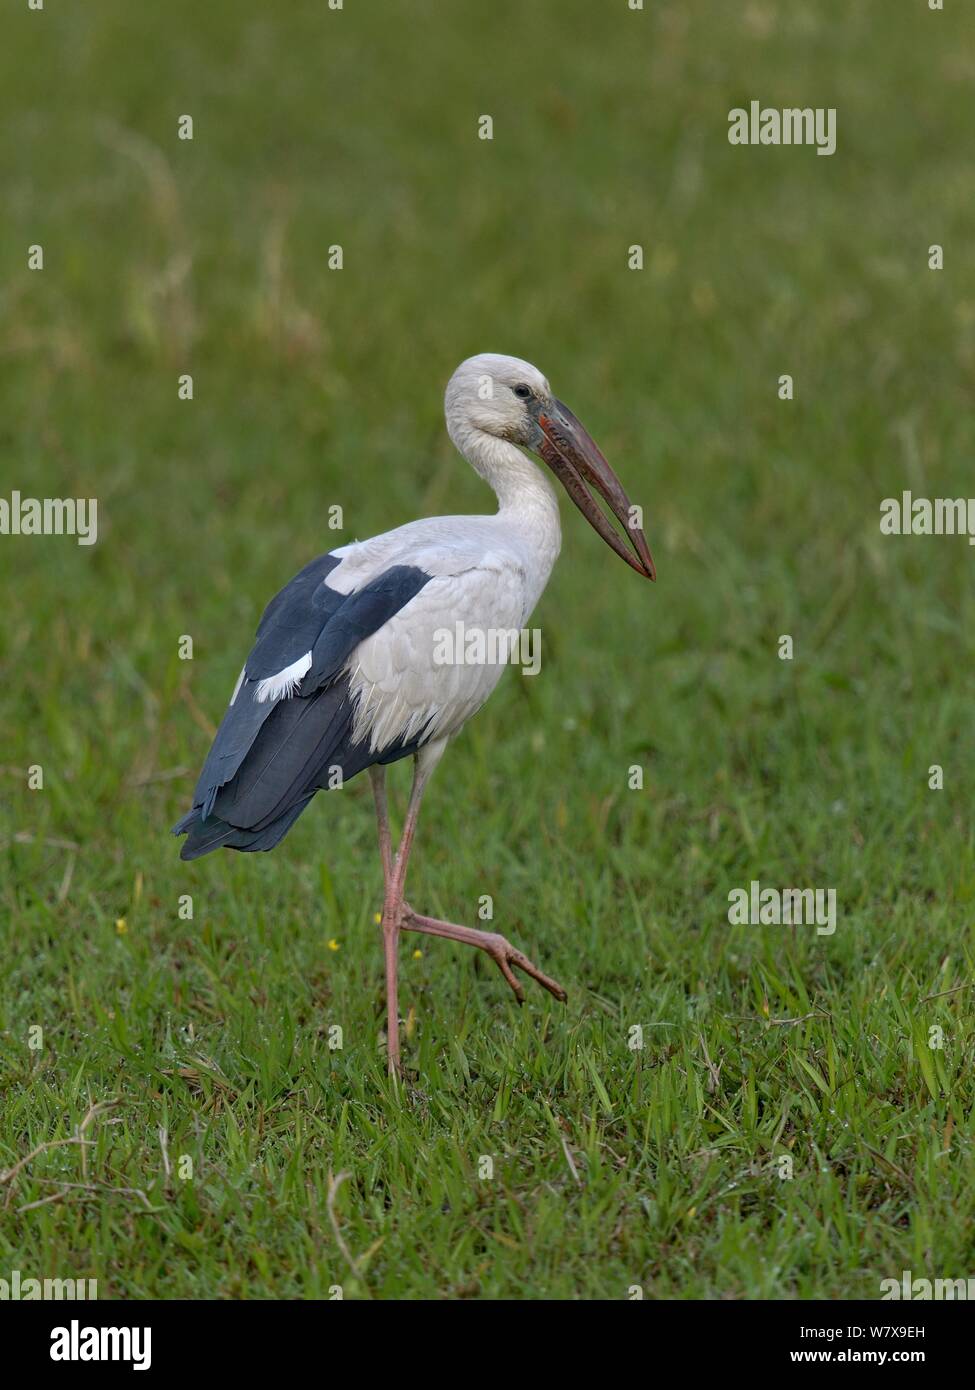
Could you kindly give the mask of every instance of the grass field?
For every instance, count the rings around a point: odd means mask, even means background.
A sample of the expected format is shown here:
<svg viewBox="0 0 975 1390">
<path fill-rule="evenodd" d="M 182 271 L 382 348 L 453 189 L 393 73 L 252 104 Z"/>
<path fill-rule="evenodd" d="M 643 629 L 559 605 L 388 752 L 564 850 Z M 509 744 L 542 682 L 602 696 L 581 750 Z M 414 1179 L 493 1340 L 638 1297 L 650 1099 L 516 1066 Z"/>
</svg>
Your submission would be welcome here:
<svg viewBox="0 0 975 1390">
<path fill-rule="evenodd" d="M 885 496 L 968 496 L 973 460 L 975 64 L 964 6 L 911 0 L 610 3 L 292 4 L 8 6 L 0 45 L 4 210 L 0 247 L 2 494 L 98 497 L 99 542 L 0 536 L 0 855 L 0 1274 L 97 1278 L 101 1296 L 398 1298 L 717 1298 L 878 1297 L 883 1277 L 974 1275 L 972 723 L 975 554 L 961 537 L 881 537 L 878 506 Z M 181 861 L 168 828 L 183 810 L 265 601 L 318 552 L 427 514 L 490 510 L 490 498 L 443 433 L 442 384 L 463 356 L 486 349 L 528 357 L 581 417 L 645 512 L 660 582 L 642 585 L 565 506 L 563 556 L 536 614 L 545 656 L 536 680 L 512 672 L 447 755 L 426 799 L 409 895 L 419 910 L 474 923 L 480 895 L 494 896 L 494 925 L 570 989 L 566 1009 L 536 990 L 520 1012 L 491 963 L 444 941 L 405 938 L 400 977 L 407 1084 L 384 1075 L 380 876 L 367 778 L 316 802 L 275 854 Z M 837 151 L 730 146 L 727 113 L 751 101 L 837 108 Z M 837 930 L 729 925 L 728 892 L 751 882 L 836 889 Z M 391 779 L 401 809 L 409 770 L 400 764 Z M 778 399 L 779 375 L 795 376 L 795 400 Z M 479 115 L 494 116 L 494 141 L 477 139 Z M 194 400 L 177 399 L 180 374 L 193 374 Z"/>
</svg>

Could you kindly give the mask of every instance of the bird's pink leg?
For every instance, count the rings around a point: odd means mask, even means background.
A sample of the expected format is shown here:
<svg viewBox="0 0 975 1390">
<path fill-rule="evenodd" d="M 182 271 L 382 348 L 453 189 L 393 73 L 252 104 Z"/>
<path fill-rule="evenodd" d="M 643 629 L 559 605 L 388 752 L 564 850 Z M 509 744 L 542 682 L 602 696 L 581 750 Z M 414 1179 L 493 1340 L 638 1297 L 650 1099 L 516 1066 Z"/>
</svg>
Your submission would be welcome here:
<svg viewBox="0 0 975 1390">
<path fill-rule="evenodd" d="M 385 768 L 379 764 L 368 769 L 372 786 L 377 819 L 378 834 L 385 886 L 389 885 L 392 869 L 392 856 L 391 837 L 385 781 Z"/>
<path fill-rule="evenodd" d="M 520 1004 L 524 1002 L 524 991 L 511 969 L 513 965 L 535 980 L 561 1002 L 566 1002 L 567 993 L 561 985 L 538 969 L 529 958 L 512 946 L 503 935 L 474 929 L 418 914 L 404 903 L 400 923 L 403 930 L 420 932 L 455 940 L 485 951 L 498 966 Z"/>
<path fill-rule="evenodd" d="M 385 897 L 382 917 L 387 1001 L 387 1052 L 390 1074 L 397 1074 L 401 1071 L 399 1037 L 397 948 L 403 913 L 403 895 L 407 865 L 415 833 L 420 804 L 429 771 L 423 769 L 417 758 L 410 798 L 399 847 L 394 861 L 390 865 L 390 839 L 384 780 L 381 770 L 372 777 L 385 879 Z"/>
<path fill-rule="evenodd" d="M 498 966 L 520 1004 L 524 1000 L 524 992 L 511 967 L 517 968 L 535 980 L 562 1003 L 567 999 L 566 991 L 559 983 L 539 970 L 530 959 L 514 947 L 500 934 L 482 931 L 418 914 L 405 902 L 404 893 L 407 866 L 415 834 L 421 800 L 434 761 L 424 767 L 417 758 L 409 804 L 398 851 L 393 861 L 383 768 L 373 768 L 371 772 L 385 882 L 385 894 L 382 918 L 387 996 L 387 1051 L 390 1074 L 397 1074 L 401 1071 L 399 1037 L 397 951 L 400 929 L 447 938 L 485 951 Z"/>
</svg>

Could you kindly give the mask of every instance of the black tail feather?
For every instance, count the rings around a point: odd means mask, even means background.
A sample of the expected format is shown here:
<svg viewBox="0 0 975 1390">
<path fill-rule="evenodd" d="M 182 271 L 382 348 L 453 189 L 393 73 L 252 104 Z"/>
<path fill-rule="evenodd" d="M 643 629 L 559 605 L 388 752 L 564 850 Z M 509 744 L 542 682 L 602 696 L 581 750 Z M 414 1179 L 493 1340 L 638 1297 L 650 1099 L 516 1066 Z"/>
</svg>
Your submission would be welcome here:
<svg viewBox="0 0 975 1390">
<path fill-rule="evenodd" d="M 205 821 L 201 819 L 199 808 L 195 808 L 172 829 L 175 834 L 187 833 L 187 838 L 181 848 L 180 858 L 187 861 L 201 857 L 221 847 L 233 849 L 243 852 L 265 852 L 275 848 L 311 800 L 308 796 L 290 808 L 276 820 L 263 829 L 251 830 L 235 826 L 212 816 Z"/>
</svg>

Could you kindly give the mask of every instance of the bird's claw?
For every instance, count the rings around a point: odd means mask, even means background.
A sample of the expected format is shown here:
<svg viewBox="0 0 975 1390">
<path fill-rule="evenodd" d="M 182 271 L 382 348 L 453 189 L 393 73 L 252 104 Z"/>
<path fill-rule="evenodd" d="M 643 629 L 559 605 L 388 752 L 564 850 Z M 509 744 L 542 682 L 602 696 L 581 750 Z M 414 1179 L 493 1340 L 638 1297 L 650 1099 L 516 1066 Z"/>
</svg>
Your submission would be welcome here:
<svg viewBox="0 0 975 1390">
<path fill-rule="evenodd" d="M 513 966 L 533 979 L 563 1004 L 567 1001 L 567 993 L 559 983 L 546 975 L 523 953 L 515 948 L 500 934 L 486 932 L 426 917 L 417 913 L 407 904 L 403 902 L 400 913 L 400 927 L 404 930 L 416 931 L 452 939 L 484 950 L 499 968 L 519 1004 L 524 1004 L 524 989 L 512 970 Z"/>
<path fill-rule="evenodd" d="M 539 970 L 529 958 L 508 943 L 504 937 L 498 935 L 496 948 L 488 952 L 501 971 L 505 979 L 512 989 L 519 1005 L 523 1004 L 525 997 L 523 988 L 510 967 L 515 966 L 536 981 L 562 1003 L 567 1002 L 567 993 L 562 986 Z"/>
</svg>

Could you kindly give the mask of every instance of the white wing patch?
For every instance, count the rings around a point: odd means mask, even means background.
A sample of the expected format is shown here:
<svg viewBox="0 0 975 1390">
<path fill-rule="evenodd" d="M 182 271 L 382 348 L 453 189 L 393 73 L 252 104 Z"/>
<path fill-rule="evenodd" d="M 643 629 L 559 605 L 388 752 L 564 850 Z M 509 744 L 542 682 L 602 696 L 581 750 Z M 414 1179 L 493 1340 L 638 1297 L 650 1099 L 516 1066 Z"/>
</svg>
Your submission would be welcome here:
<svg viewBox="0 0 975 1390">
<path fill-rule="evenodd" d="M 246 670 L 246 665 L 242 668 L 229 703 L 230 706 L 233 706 L 239 693 L 241 687 L 245 678 Z"/>
<path fill-rule="evenodd" d="M 254 698 L 259 702 L 268 702 L 290 697 L 295 694 L 302 679 L 312 665 L 312 653 L 309 652 L 279 672 L 269 677 L 261 679 L 258 683 Z"/>
</svg>

